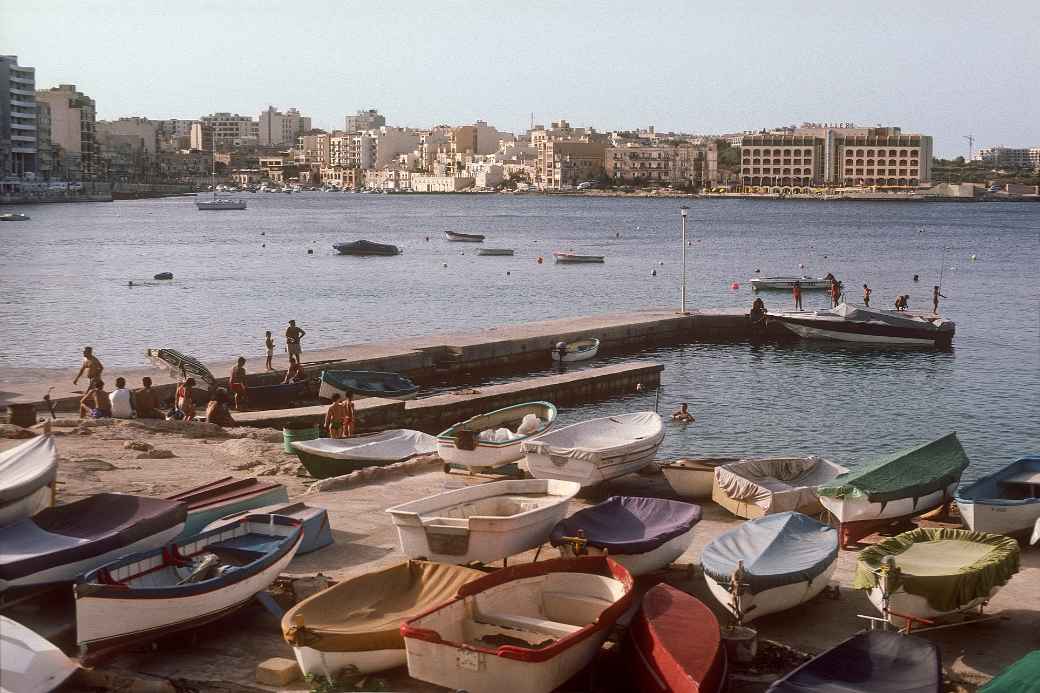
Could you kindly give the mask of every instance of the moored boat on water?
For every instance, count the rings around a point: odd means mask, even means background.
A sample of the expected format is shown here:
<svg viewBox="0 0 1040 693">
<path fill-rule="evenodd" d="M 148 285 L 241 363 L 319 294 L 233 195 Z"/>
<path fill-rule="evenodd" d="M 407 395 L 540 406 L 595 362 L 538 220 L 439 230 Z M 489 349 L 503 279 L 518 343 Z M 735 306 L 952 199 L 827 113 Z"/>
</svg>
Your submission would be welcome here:
<svg viewBox="0 0 1040 693">
<path fill-rule="evenodd" d="M 797 282 L 802 290 L 830 290 L 833 281 L 827 277 L 813 277 L 803 276 L 799 277 L 781 276 L 757 277 L 748 280 L 753 291 L 766 290 L 792 290 Z"/>
<path fill-rule="evenodd" d="M 22 213 L 5 213 L 0 215 L 0 221 L 25 221 L 30 220 L 29 215 Z"/>
<path fill-rule="evenodd" d="M 23 625 L 5 616 L 0 615 L 0 687 L 6 693 L 47 693 L 60 687 L 80 667 L 49 641 Z"/>
<path fill-rule="evenodd" d="M 412 399 L 418 391 L 418 386 L 405 376 L 392 372 L 353 370 L 325 370 L 321 372 L 318 396 L 324 400 L 330 400 L 333 394 L 344 396 L 348 393 L 358 396 L 379 397 L 394 399 Z"/>
<path fill-rule="evenodd" d="M 551 353 L 553 361 L 568 362 L 572 362 L 591 359 L 597 355 L 600 344 L 600 340 L 596 338 L 585 338 L 567 342 L 559 342 L 553 349 Z"/>
<path fill-rule="evenodd" d="M 246 210 L 247 206 L 246 200 L 242 199 L 219 198 L 215 197 L 209 200 L 197 200 L 195 204 L 198 210 L 204 211 Z"/>
<path fill-rule="evenodd" d="M 296 554 L 301 555 L 312 552 L 333 543 L 333 539 L 326 508 L 309 507 L 303 503 L 278 503 L 233 513 L 222 517 L 209 524 L 201 531 L 205 532 L 232 524 L 251 514 L 258 515 L 279 515 L 300 521 L 303 528 L 303 537 Z"/>
<path fill-rule="evenodd" d="M 339 439 L 321 438 L 305 441 L 294 441 L 291 446 L 310 476 L 320 479 L 344 475 L 365 467 L 386 465 L 404 461 L 420 455 L 433 454 L 438 448 L 434 437 L 421 432 L 407 429 L 394 429 L 378 433 Z"/>
<path fill-rule="evenodd" d="M 482 242 L 486 239 L 485 235 L 479 234 L 472 234 L 460 232 L 446 231 L 444 233 L 447 240 L 458 242 Z"/>
<path fill-rule="evenodd" d="M 828 460 L 815 456 L 785 458 L 781 457 L 738 461 L 720 466 L 715 469 L 711 496 L 713 501 L 739 517 L 750 519 L 778 512 L 795 511 L 810 515 L 818 513 L 823 509 L 816 492 L 816 486 L 827 482 L 848 470 Z"/>
<path fill-rule="evenodd" d="M 475 252 L 479 256 L 514 256 L 514 249 L 500 248 L 480 248 Z"/>
<path fill-rule="evenodd" d="M 944 348 L 950 347 L 955 333 L 955 323 L 936 315 L 920 315 L 904 311 L 882 310 L 844 303 L 829 310 L 769 313 L 766 320 L 778 322 L 791 332 L 803 338 L 871 344 L 879 344 Z"/>
<path fill-rule="evenodd" d="M 967 528 L 976 531 L 998 534 L 1028 534 L 1040 519 L 1040 456 L 1032 455 L 1021 458 L 996 472 L 958 489 L 955 499 L 960 514 Z"/>
<path fill-rule="evenodd" d="M 673 490 L 678 495 L 685 498 L 702 499 L 711 497 L 716 467 L 739 461 L 741 458 L 730 457 L 730 458 L 717 457 L 715 458 L 685 458 L 676 460 L 661 467 L 666 479 Z"/>
<path fill-rule="evenodd" d="M 254 478 L 236 479 L 232 477 L 223 477 L 214 481 L 166 497 L 166 500 L 185 503 L 187 507 L 187 514 L 184 527 L 179 537 L 191 536 L 199 532 L 210 523 L 231 513 L 254 509 L 273 503 L 288 503 L 288 491 L 284 485 Z"/>
<path fill-rule="evenodd" d="M 605 256 L 597 255 L 581 254 L 565 251 L 554 251 L 553 255 L 556 263 L 563 264 L 605 263 Z"/>
<path fill-rule="evenodd" d="M 0 528 L 31 516 L 54 503 L 58 463 L 58 456 L 53 437 L 48 434 L 35 437 L 21 444 L 0 453 Z"/>
<path fill-rule="evenodd" d="M 401 253 L 400 248 L 394 245 L 378 243 L 362 239 L 354 242 L 333 244 L 333 248 L 341 255 L 366 256 L 394 256 Z"/>
<path fill-rule="evenodd" d="M 437 436 L 437 451 L 445 463 L 469 467 L 496 467 L 518 461 L 523 457 L 522 442 L 542 434 L 551 429 L 557 417 L 557 408 L 550 402 L 532 402 L 507 407 L 473 417 L 452 426 Z"/>
</svg>

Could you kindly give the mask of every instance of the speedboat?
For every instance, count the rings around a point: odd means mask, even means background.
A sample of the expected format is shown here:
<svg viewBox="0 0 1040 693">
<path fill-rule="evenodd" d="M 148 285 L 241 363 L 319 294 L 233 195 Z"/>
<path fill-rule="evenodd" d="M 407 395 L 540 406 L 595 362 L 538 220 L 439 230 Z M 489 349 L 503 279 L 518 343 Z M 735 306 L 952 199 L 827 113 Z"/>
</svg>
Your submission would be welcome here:
<svg viewBox="0 0 1040 693">
<path fill-rule="evenodd" d="M 30 220 L 29 215 L 22 213 L 5 213 L 0 215 L 0 221 L 25 221 Z"/>
<path fill-rule="evenodd" d="M 333 244 L 333 248 L 340 254 L 344 255 L 365 256 L 393 256 L 401 253 L 400 247 L 392 245 L 379 243 L 366 240 L 359 240 L 354 242 Z"/>
<path fill-rule="evenodd" d="M 54 503 L 58 462 L 58 456 L 53 437 L 49 435 L 41 435 L 0 453 L 0 528 L 31 516 Z"/>
<path fill-rule="evenodd" d="M 553 255 L 556 263 L 561 264 L 605 263 L 605 256 L 598 255 L 578 254 L 573 252 L 561 251 L 555 251 Z"/>
<path fill-rule="evenodd" d="M 817 278 L 805 276 L 797 277 L 776 276 L 772 277 L 756 277 L 748 280 L 753 291 L 766 290 L 792 290 L 797 282 L 802 290 L 827 290 L 831 288 L 832 282 L 830 278 L 822 277 Z"/>
<path fill-rule="evenodd" d="M 388 465 L 436 452 L 437 444 L 434 437 L 421 432 L 407 429 L 393 429 L 378 433 L 339 439 L 321 438 L 305 441 L 295 441 L 291 444 L 294 452 L 312 477 L 320 479 L 341 476 L 366 467 Z"/>
<path fill-rule="evenodd" d="M 165 497 L 170 501 L 186 503 L 187 507 L 187 516 L 180 538 L 195 535 L 210 523 L 229 514 L 240 511 L 252 510 L 273 503 L 288 503 L 288 491 L 283 484 L 267 481 L 260 481 L 255 478 L 236 479 L 232 477 L 223 477 L 217 480 Z"/>
<path fill-rule="evenodd" d="M 202 532 L 206 532 L 232 524 L 250 514 L 282 516 L 301 521 L 303 529 L 303 537 L 295 555 L 302 555 L 315 551 L 334 542 L 326 508 L 308 506 L 301 502 L 296 503 L 278 503 L 249 510 L 244 510 L 227 515 L 207 525 Z"/>
<path fill-rule="evenodd" d="M 540 435 L 551 429 L 557 417 L 557 408 L 549 402 L 532 402 L 507 407 L 473 417 L 452 426 L 437 436 L 437 452 L 445 463 L 469 467 L 496 467 L 518 461 L 523 457 L 522 442 Z"/>
<path fill-rule="evenodd" d="M 0 685 L 4 693 L 47 693 L 58 688 L 80 668 L 56 646 L 30 629 L 5 616 L 0 615 Z"/>
<path fill-rule="evenodd" d="M 808 339 L 891 345 L 950 347 L 955 333 L 955 323 L 935 315 L 919 315 L 904 311 L 882 310 L 843 303 L 829 310 L 768 313 L 767 320 L 778 322 L 791 332 L 803 338 Z"/>
<path fill-rule="evenodd" d="M 418 386 L 408 378 L 397 373 L 391 372 L 356 370 L 325 370 L 321 372 L 318 396 L 324 400 L 330 400 L 333 394 L 344 396 L 348 393 L 358 396 L 369 397 L 377 397 L 406 400 L 414 397 L 418 390 Z"/>
<path fill-rule="evenodd" d="M 572 362 L 591 359 L 597 355 L 600 344 L 600 340 L 596 338 L 586 338 L 567 342 L 559 342 L 553 349 L 551 353 L 553 361 L 568 362 Z"/>
<path fill-rule="evenodd" d="M 387 509 L 397 529 L 402 552 L 410 558 L 420 558 L 449 564 L 468 564 L 474 561 L 487 562 L 502 559 L 539 546 L 548 539 L 551 529 L 565 516 L 569 502 L 581 488 L 575 482 L 541 479 L 499 481 L 456 489 L 402 504 Z"/>
<path fill-rule="evenodd" d="M 711 497 L 716 467 L 739 461 L 742 458 L 732 458 L 717 457 L 715 458 L 683 458 L 661 466 L 661 468 L 667 481 L 675 493 L 683 498 L 704 499 Z"/>
<path fill-rule="evenodd" d="M 481 248 L 476 251 L 477 256 L 514 256 L 514 249 L 500 248 Z"/>
<path fill-rule="evenodd" d="M 1040 456 L 1031 455 L 1020 459 L 998 471 L 961 488 L 957 492 L 955 500 L 964 523 L 970 530 L 998 534 L 1028 534 L 1040 518 Z"/>
<path fill-rule="evenodd" d="M 446 240 L 460 242 L 482 242 L 485 240 L 485 236 L 481 234 L 471 234 L 459 232 L 445 231 Z"/>
<path fill-rule="evenodd" d="M 848 470 L 826 459 L 815 456 L 802 457 L 744 460 L 723 465 L 715 469 L 711 498 L 718 504 L 737 516 L 749 519 L 778 512 L 795 511 L 810 515 L 817 514 L 823 510 L 816 491 L 817 486 L 827 482 Z"/>
<path fill-rule="evenodd" d="M 198 210 L 203 211 L 245 210 L 247 207 L 247 202 L 243 199 L 217 198 L 215 197 L 210 200 L 199 200 L 195 203 Z"/>
</svg>

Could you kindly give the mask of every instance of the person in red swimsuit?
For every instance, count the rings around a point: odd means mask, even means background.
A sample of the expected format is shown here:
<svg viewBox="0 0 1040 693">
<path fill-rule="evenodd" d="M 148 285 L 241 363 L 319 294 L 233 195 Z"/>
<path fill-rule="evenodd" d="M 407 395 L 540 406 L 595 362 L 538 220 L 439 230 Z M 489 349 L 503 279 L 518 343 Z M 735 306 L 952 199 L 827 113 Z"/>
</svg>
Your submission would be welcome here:
<svg viewBox="0 0 1040 693">
<path fill-rule="evenodd" d="M 229 377 L 228 384 L 230 390 L 233 395 L 236 410 L 240 410 L 247 398 L 246 375 L 245 364 L 247 360 L 243 357 L 239 357 L 235 366 L 231 370 Z"/>
</svg>

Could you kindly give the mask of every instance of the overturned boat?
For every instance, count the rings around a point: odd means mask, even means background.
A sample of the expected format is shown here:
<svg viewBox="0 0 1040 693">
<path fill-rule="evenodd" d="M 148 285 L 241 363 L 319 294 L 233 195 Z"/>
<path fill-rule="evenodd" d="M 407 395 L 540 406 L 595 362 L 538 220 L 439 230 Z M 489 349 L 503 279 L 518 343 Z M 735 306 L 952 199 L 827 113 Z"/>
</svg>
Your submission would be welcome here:
<svg viewBox="0 0 1040 693">
<path fill-rule="evenodd" d="M 515 405 L 472 417 L 454 425 L 437 436 L 437 453 L 448 464 L 470 467 L 496 467 L 518 461 L 524 456 L 521 444 L 550 430 L 557 419 L 557 409 L 552 403 L 539 401 Z"/>
<path fill-rule="evenodd" d="M 322 438 L 306 441 L 296 441 L 291 444 L 294 451 L 307 471 L 312 477 L 320 479 L 341 476 L 366 467 L 392 464 L 436 452 L 437 448 L 436 439 L 428 434 L 408 429 L 394 429 L 378 433 L 339 439 Z"/>
<path fill-rule="evenodd" d="M 32 630 L 6 616 L 0 615 L 0 682 L 0 688 L 6 693 L 47 693 L 58 688 L 80 668 L 56 646 Z"/>
<path fill-rule="evenodd" d="M 825 340 L 887 345 L 928 346 L 939 348 L 950 348 L 955 332 L 955 323 L 935 315 L 920 315 L 903 311 L 883 310 L 843 303 L 829 310 L 770 313 L 767 317 L 768 322 L 776 321 L 795 334 L 806 339 Z"/>
<path fill-rule="evenodd" d="M 1032 455 L 1020 459 L 998 471 L 961 488 L 957 491 L 955 500 L 964 523 L 970 530 L 998 534 L 1028 534 L 1040 519 L 1040 456 Z"/>
<path fill-rule="evenodd" d="M 739 517 L 750 519 L 778 512 L 795 511 L 810 515 L 823 511 L 815 488 L 849 470 L 826 459 L 815 456 L 786 458 L 782 457 L 739 461 L 720 466 L 715 469 L 711 496 L 713 501 Z"/>
<path fill-rule="evenodd" d="M 21 444 L 0 453 L 0 528 L 31 516 L 53 504 L 57 478 L 58 456 L 53 437 L 49 434 L 35 437 Z"/>
</svg>

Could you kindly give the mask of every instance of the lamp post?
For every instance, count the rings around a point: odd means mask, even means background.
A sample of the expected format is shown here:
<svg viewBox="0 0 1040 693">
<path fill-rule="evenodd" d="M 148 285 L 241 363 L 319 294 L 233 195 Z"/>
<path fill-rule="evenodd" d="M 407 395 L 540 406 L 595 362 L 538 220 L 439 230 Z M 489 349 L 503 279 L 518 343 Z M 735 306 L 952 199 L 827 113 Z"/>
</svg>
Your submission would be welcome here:
<svg viewBox="0 0 1040 693">
<path fill-rule="evenodd" d="M 680 208 L 682 224 L 682 273 L 681 296 L 681 307 L 680 314 L 688 314 L 686 310 L 686 288 L 687 284 L 686 261 L 687 238 L 686 225 L 689 206 L 683 205 Z"/>
</svg>

